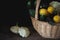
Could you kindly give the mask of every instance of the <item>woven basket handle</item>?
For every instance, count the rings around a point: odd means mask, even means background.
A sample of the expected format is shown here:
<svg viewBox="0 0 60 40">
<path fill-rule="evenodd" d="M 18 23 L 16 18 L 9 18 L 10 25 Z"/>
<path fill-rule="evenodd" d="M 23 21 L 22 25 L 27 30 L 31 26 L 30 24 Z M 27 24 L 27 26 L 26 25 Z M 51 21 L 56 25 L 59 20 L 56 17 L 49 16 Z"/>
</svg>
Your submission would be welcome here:
<svg viewBox="0 0 60 40">
<path fill-rule="evenodd" d="M 36 5 L 35 16 L 36 21 L 38 18 L 38 11 L 41 0 L 36 0 Z"/>
</svg>

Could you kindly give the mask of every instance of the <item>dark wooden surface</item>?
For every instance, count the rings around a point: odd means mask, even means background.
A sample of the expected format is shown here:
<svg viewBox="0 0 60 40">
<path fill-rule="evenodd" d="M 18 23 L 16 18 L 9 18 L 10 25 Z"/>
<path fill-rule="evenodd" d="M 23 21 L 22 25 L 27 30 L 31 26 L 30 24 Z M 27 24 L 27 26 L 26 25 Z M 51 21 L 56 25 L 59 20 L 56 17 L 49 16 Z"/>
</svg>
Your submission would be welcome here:
<svg viewBox="0 0 60 40">
<path fill-rule="evenodd" d="M 30 36 L 26 38 L 22 38 L 20 35 L 16 34 L 9 32 L 11 33 L 0 33 L 0 40 L 60 40 L 60 39 L 52 39 L 44 38 L 37 33 L 37 32 L 32 30 Z"/>
</svg>

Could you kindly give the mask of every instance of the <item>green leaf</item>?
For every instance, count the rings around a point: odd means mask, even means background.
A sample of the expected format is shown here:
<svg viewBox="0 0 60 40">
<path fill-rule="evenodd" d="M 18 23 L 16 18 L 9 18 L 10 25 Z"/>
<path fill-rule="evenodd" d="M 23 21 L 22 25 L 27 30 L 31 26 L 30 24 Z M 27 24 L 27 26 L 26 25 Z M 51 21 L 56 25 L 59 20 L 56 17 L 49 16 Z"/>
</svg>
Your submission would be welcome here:
<svg viewBox="0 0 60 40">
<path fill-rule="evenodd" d="M 29 2 L 28 0 L 27 5 L 29 5 L 30 7 L 31 4 L 30 0 Z"/>
<path fill-rule="evenodd" d="M 36 16 L 35 15 L 35 10 L 33 9 L 29 9 L 29 12 L 32 17 Z"/>
<path fill-rule="evenodd" d="M 27 4 L 27 8 L 31 8 L 31 1 L 27 1 L 26 4 L 27 2 L 26 6 Z"/>
<path fill-rule="evenodd" d="M 45 21 L 46 17 L 47 16 L 41 15 L 40 14 L 40 19 L 41 21 Z"/>
</svg>

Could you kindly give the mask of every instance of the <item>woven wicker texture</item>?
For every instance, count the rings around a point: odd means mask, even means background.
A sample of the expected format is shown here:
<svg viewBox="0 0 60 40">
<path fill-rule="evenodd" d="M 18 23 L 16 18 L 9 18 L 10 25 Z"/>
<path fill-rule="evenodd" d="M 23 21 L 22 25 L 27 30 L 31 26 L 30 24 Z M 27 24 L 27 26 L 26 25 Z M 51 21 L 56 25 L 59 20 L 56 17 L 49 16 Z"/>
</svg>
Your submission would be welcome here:
<svg viewBox="0 0 60 40">
<path fill-rule="evenodd" d="M 37 0 L 36 3 L 36 9 L 35 14 L 35 18 L 31 17 L 32 21 L 32 23 L 35 29 L 42 37 L 49 38 L 60 38 L 60 24 L 57 24 L 53 26 L 51 25 L 47 22 L 39 21 L 38 18 L 38 10 L 40 3 L 41 0 Z"/>
</svg>

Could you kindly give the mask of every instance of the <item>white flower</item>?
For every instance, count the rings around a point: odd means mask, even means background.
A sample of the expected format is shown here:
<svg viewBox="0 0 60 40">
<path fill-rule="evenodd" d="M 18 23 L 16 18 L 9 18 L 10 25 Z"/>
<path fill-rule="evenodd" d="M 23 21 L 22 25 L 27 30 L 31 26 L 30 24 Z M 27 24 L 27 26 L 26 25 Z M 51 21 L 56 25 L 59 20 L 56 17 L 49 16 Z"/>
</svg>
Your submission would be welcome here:
<svg viewBox="0 0 60 40">
<path fill-rule="evenodd" d="M 18 26 L 11 26 L 10 31 L 17 34 L 20 27 Z"/>
<path fill-rule="evenodd" d="M 20 27 L 18 32 L 20 36 L 24 37 L 28 37 L 30 33 L 29 29 L 26 27 Z"/>
<path fill-rule="evenodd" d="M 57 10 L 55 11 L 60 11 L 60 2 L 56 1 L 53 1 L 49 4 L 52 6 Z"/>
</svg>

